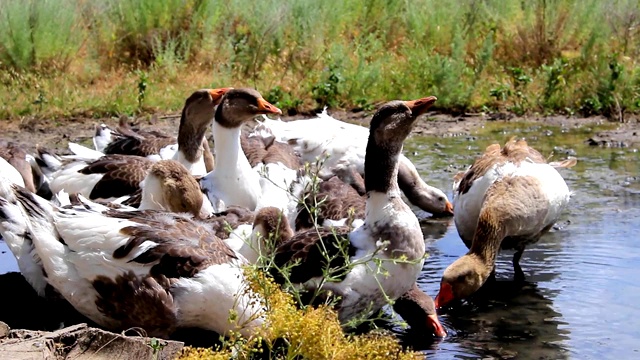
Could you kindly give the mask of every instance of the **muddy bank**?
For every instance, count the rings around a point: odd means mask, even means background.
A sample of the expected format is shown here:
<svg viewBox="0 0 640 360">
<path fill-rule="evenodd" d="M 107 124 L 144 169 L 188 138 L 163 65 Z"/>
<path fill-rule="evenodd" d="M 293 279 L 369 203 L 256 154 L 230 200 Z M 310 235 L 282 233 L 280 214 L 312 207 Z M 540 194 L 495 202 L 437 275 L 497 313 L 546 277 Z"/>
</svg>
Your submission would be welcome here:
<svg viewBox="0 0 640 360">
<path fill-rule="evenodd" d="M 79 313 L 65 300 L 59 297 L 49 296 L 46 299 L 37 295 L 21 274 L 16 271 L 0 275 L 0 289 L 4 289 L 0 301 L 0 359 L 34 359 L 82 358 L 75 355 L 84 354 L 94 354 L 93 358 L 131 359 L 173 358 L 185 345 L 209 347 L 219 344 L 219 334 L 201 329 L 181 329 L 172 335 L 171 340 L 162 340 L 155 347 L 150 339 L 139 335 L 144 335 L 140 330 L 132 329 L 123 335 L 100 330 L 99 326 Z M 162 348 L 162 352 L 169 354 L 156 357 L 152 357 L 161 353 L 150 351 L 155 348 Z M 30 355 L 25 357 L 18 357 L 19 352 Z M 121 352 L 127 356 L 118 355 Z M 100 349 L 100 354 L 95 353 Z"/>
<path fill-rule="evenodd" d="M 130 359 L 148 360 L 173 359 L 178 357 L 184 346 L 181 342 L 166 340 L 160 340 L 137 336 L 129 336 L 113 333 L 90 327 L 85 324 L 79 324 L 51 332 L 23 330 L 12 330 L 4 323 L 0 322 L 0 359 L 24 360 L 37 359 Z"/>
<path fill-rule="evenodd" d="M 0 359 L 20 360 L 25 359 L 106 359 L 175 359 L 184 347 L 184 343 L 180 341 L 158 340 L 148 338 L 133 330 L 123 335 L 102 330 L 96 327 L 91 321 L 80 314 L 65 300 L 53 297 L 46 299 L 39 297 L 19 273 L 14 272 L 0 275 L 0 288 L 5 289 L 0 297 Z"/>
<path fill-rule="evenodd" d="M 418 122 L 413 131 L 416 135 L 441 137 L 460 136 L 468 136 L 482 129 L 486 124 L 495 122 L 524 123 L 532 123 L 569 128 L 587 127 L 608 124 L 611 128 L 585 137 L 584 141 L 594 146 L 617 147 L 640 147 L 640 120 L 639 116 L 629 117 L 625 123 L 611 122 L 602 117 L 590 117 L 586 118 L 559 116 L 551 116 L 545 117 L 537 116 L 517 117 L 511 114 L 469 114 L 458 116 L 434 113 L 428 113 Z M 72 118 L 61 120 L 37 119 L 27 119 L 20 121 L 0 120 L 0 140 L 15 141 L 25 146 L 32 152 L 37 144 L 54 149 L 65 149 L 68 141 L 77 142 L 90 145 L 96 124 L 104 123 L 114 128 L 118 123 L 118 118 L 93 119 L 89 118 Z M 130 122 L 134 123 L 141 127 L 151 127 L 170 134 L 176 134 L 179 122 L 179 113 L 163 114 L 147 115 L 136 118 L 130 118 Z M 372 111 L 328 111 L 335 118 L 366 126 L 371 119 Z M 283 120 L 292 120 L 310 117 L 299 115 L 283 117 Z"/>
</svg>

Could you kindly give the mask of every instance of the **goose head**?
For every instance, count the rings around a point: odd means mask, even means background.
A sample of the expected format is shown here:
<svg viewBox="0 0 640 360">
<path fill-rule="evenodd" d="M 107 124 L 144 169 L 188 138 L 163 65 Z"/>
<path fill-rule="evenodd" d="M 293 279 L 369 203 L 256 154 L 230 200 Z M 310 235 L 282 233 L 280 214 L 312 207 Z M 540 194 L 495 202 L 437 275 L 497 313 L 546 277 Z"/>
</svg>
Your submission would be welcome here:
<svg viewBox="0 0 640 360">
<path fill-rule="evenodd" d="M 275 207 L 266 207 L 259 209 L 255 217 L 253 225 L 253 233 L 257 235 L 259 233 L 264 238 L 268 239 L 272 236 L 274 241 L 277 243 L 293 238 L 294 233 L 288 222 L 286 217 L 281 210 Z"/>
<path fill-rule="evenodd" d="M 197 217 L 205 218 L 210 214 L 210 209 L 206 206 L 204 196 L 200 188 L 199 184 L 183 165 L 174 160 L 162 160 L 157 162 L 153 165 L 144 181 L 145 185 L 143 189 L 141 207 L 145 204 L 154 203 L 156 207 L 144 206 L 147 208 L 155 208 L 175 212 L 190 213 Z"/>
<path fill-rule="evenodd" d="M 430 96 L 425 98 L 409 101 L 394 100 L 385 104 L 374 114 L 370 124 L 370 133 L 365 155 L 365 186 L 368 191 L 379 191 L 385 193 L 390 189 L 392 183 L 397 184 L 397 172 L 383 172 L 390 178 L 386 179 L 368 175 L 380 172 L 367 170 L 367 167 L 397 169 L 398 157 L 402 150 L 404 140 L 408 137 L 418 117 L 422 114 L 438 99 L 434 96 Z"/>
<path fill-rule="evenodd" d="M 401 145 L 403 140 L 409 135 L 418 116 L 424 113 L 437 99 L 435 96 L 432 96 L 410 101 L 392 101 L 387 103 L 380 108 L 372 118 L 370 126 L 370 130 L 376 141 L 379 146 Z"/>
<path fill-rule="evenodd" d="M 281 115 L 283 111 L 266 101 L 257 90 L 249 88 L 240 88 L 236 89 L 231 89 L 225 93 L 217 110 L 215 116 L 215 121 L 224 128 L 238 128 L 245 122 L 253 119 L 255 116 L 265 114 L 276 114 Z"/>
<path fill-rule="evenodd" d="M 218 88 L 216 89 L 201 89 L 194 92 L 185 100 L 185 104 L 182 111 L 179 128 L 178 143 L 185 146 L 193 142 L 195 146 L 199 146 L 198 139 L 195 143 L 193 138 L 203 137 L 207 127 L 213 120 L 215 113 L 216 107 L 220 102 L 224 94 L 232 88 Z"/>
<path fill-rule="evenodd" d="M 415 283 L 410 290 L 395 301 L 393 305 L 394 311 L 400 315 L 409 325 L 413 329 L 420 330 L 424 329 L 429 332 L 438 337 L 446 337 L 446 331 L 444 327 L 440 322 L 437 315 L 435 305 L 433 299 L 423 291 Z"/>
<path fill-rule="evenodd" d="M 224 94 L 233 88 L 218 88 L 216 89 L 201 89 L 194 92 L 186 99 L 181 118 L 181 128 L 184 123 L 188 123 L 197 128 L 210 124 L 215 114 L 215 108 L 220 102 Z"/>
<path fill-rule="evenodd" d="M 470 253 L 461 257 L 445 269 L 441 282 L 440 289 L 434 302 L 437 309 L 445 306 L 455 299 L 463 299 L 478 291 L 488 278 L 491 272 L 479 256 Z"/>
</svg>

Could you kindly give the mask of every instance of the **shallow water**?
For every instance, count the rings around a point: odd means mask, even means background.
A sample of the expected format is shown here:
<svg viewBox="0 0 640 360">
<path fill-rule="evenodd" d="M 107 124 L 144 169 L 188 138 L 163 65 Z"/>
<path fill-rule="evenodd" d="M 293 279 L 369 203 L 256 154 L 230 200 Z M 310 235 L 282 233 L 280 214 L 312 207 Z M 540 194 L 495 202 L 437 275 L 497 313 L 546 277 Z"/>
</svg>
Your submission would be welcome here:
<svg viewBox="0 0 640 360">
<path fill-rule="evenodd" d="M 553 159 L 560 160 L 571 154 L 578 158 L 578 164 L 570 169 L 562 169 L 561 173 L 574 193 L 569 206 L 554 229 L 525 251 L 521 262 L 526 278 L 525 284 L 518 286 L 512 280 L 511 251 L 501 254 L 497 265 L 498 281 L 475 298 L 448 310 L 440 317 L 449 334 L 445 339 L 433 342 L 420 335 L 399 330 L 405 344 L 424 351 L 429 359 L 515 358 L 520 359 L 557 359 L 564 358 L 587 359 L 624 359 L 640 357 L 640 307 L 640 250 L 637 244 L 640 239 L 640 153 L 630 148 L 615 149 L 595 148 L 582 144 L 594 129 L 586 128 L 563 129 L 521 124 L 491 124 L 474 137 L 430 138 L 412 138 L 405 148 L 428 182 L 446 191 L 451 198 L 451 178 L 457 171 L 464 170 L 487 145 L 496 142 L 503 143 L 513 136 L 523 137 L 544 155 L 554 154 Z M 443 271 L 452 262 L 467 251 L 451 220 L 427 220 L 423 228 L 430 254 L 418 283 L 429 294 L 435 298 Z"/>
<path fill-rule="evenodd" d="M 577 156 L 579 162 L 574 168 L 560 170 L 575 194 L 557 227 L 525 251 L 521 263 L 526 276 L 526 284 L 518 286 L 512 282 L 511 252 L 503 253 L 498 260 L 498 282 L 481 295 L 441 315 L 441 319 L 449 334 L 445 339 L 434 342 L 423 335 L 396 329 L 405 344 L 424 351 L 429 359 L 465 359 L 490 358 L 547 359 L 573 358 L 578 359 L 627 359 L 640 357 L 640 301 L 640 250 L 636 244 L 640 230 L 640 153 L 628 148 L 612 149 L 589 147 L 583 143 L 595 129 L 585 128 L 560 129 L 531 124 L 493 124 L 472 137 L 428 138 L 412 137 L 405 146 L 405 152 L 416 164 L 424 178 L 433 185 L 445 190 L 451 198 L 451 179 L 456 172 L 465 169 L 486 146 L 494 142 L 503 143 L 512 136 L 523 136 L 544 155 L 553 153 L 556 160 L 564 159 L 567 153 Z M 430 254 L 418 283 L 429 294 L 435 297 L 443 269 L 467 251 L 458 235 L 451 219 L 435 220 L 423 220 L 423 229 Z M 0 241 L 0 274 L 18 270 L 15 261 L 4 243 Z"/>
</svg>

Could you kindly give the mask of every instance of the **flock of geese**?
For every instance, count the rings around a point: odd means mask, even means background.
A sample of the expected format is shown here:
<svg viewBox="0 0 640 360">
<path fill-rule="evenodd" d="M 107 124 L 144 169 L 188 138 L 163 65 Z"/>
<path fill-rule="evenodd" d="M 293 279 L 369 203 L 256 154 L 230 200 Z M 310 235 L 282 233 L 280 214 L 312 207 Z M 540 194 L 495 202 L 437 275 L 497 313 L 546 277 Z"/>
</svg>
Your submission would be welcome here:
<svg viewBox="0 0 640 360">
<path fill-rule="evenodd" d="M 247 88 L 200 89 L 187 98 L 181 116 L 177 138 L 153 130 L 133 129 L 123 122 L 115 129 L 97 125 L 93 149 L 69 142 L 72 155 L 59 155 L 40 147 L 34 156 L 12 142 L 0 149 L 0 233 L 17 260 L 21 273 L 41 297 L 55 291 L 85 316 L 101 326 L 116 331 L 138 326 L 150 336 L 168 337 L 179 327 L 195 327 L 226 334 L 234 330 L 251 337 L 266 320 L 260 296 L 249 287 L 242 268 L 268 254 L 277 268 L 291 266 L 287 281 L 304 289 L 338 297 L 337 309 L 340 321 L 373 314 L 393 299 L 395 309 L 409 324 L 441 337 L 447 335 L 436 314 L 436 309 L 472 295 L 494 274 L 496 257 L 500 249 L 516 249 L 513 260 L 516 277 L 524 276 L 518 262 L 526 245 L 538 240 L 557 220 L 571 195 L 557 168 L 574 166 L 575 160 L 550 163 L 523 140 L 491 145 L 467 170 L 455 175 L 453 189 L 455 211 L 444 192 L 425 183 L 410 160 L 402 154 L 403 144 L 419 117 L 437 100 L 432 96 L 410 101 L 390 101 L 375 111 L 368 128 L 339 121 L 322 112 L 316 118 L 286 122 L 265 117 L 283 112 L 265 100 L 256 90 Z M 435 301 L 415 285 L 425 261 L 425 241 L 417 218 L 408 203 L 437 216 L 453 216 L 458 232 L 470 251 L 446 268 Z M 327 268 L 347 269 L 327 280 Z M 213 135 L 213 152 L 204 136 L 210 127 Z M 244 125 L 263 115 L 253 128 Z M 284 282 L 282 275 L 274 274 L 275 281 Z"/>
</svg>

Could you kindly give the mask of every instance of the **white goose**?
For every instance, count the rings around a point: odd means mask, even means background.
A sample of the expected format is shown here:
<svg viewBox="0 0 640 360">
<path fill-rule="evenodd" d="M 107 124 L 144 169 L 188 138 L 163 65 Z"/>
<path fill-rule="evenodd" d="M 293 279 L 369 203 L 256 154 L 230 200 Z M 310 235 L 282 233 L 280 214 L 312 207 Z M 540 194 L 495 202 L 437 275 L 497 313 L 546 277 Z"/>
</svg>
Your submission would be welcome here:
<svg viewBox="0 0 640 360">
<path fill-rule="evenodd" d="M 397 181 L 398 161 L 405 139 L 410 133 L 417 118 L 437 100 L 434 96 L 411 101 L 393 101 L 385 104 L 375 113 L 371 121 L 371 129 L 366 148 L 365 163 L 366 170 L 365 185 L 367 195 L 365 223 L 354 230 L 348 227 L 315 229 L 299 232 L 276 246 L 274 262 L 280 269 L 292 262 L 300 261 L 290 269 L 290 281 L 311 290 L 320 287 L 324 291 L 329 291 L 341 297 L 338 307 L 340 321 L 345 321 L 359 315 L 365 315 L 378 310 L 387 303 L 387 298 L 395 300 L 411 289 L 423 267 L 425 248 L 424 239 L 417 217 L 402 200 Z M 350 262 L 352 267 L 341 275 L 339 282 L 323 282 L 323 270 L 328 267 L 334 268 L 343 266 Z M 348 249 L 342 252 L 339 244 L 348 241 Z M 281 281 L 281 276 L 275 271 L 274 276 Z"/>
<path fill-rule="evenodd" d="M 123 196 L 129 195 L 139 188 L 140 183 L 154 162 L 146 157 L 116 154 L 102 156 L 96 159 L 100 153 L 87 148 L 79 152 L 79 146 L 70 144 L 70 148 L 79 154 L 64 164 L 51 175 L 50 188 L 55 194 L 63 190 L 69 193 L 78 193 L 90 199 L 112 201 Z M 221 97 L 228 89 L 205 89 L 194 92 L 185 102 L 180 123 L 178 140 L 179 148 L 173 158 L 180 162 L 194 175 L 203 175 L 206 171 L 204 161 L 204 151 L 201 146 L 207 128 L 212 121 L 215 108 Z"/>
<path fill-rule="evenodd" d="M 273 133 L 278 141 L 291 143 L 301 155 L 304 162 L 314 163 L 318 158 L 324 159 L 323 167 L 319 173 L 320 177 L 328 177 L 333 168 L 343 166 L 354 166 L 359 173 L 364 176 L 364 163 L 366 146 L 369 133 L 369 129 L 365 127 L 340 121 L 328 115 L 325 110 L 315 118 L 284 122 L 280 120 L 265 119 L 255 129 L 266 128 Z M 408 158 L 400 153 L 398 181 L 401 190 L 412 204 L 434 215 L 441 215 L 448 216 L 452 215 L 452 206 L 444 192 L 425 183 L 419 175 L 415 167 Z"/>
<path fill-rule="evenodd" d="M 255 89 L 241 88 L 227 91 L 216 111 L 212 129 L 214 141 L 214 153 L 216 160 L 216 165 L 212 171 L 203 177 L 200 181 L 202 189 L 208 196 L 216 212 L 222 211 L 229 205 L 241 206 L 253 211 L 257 208 L 262 192 L 259 174 L 253 170 L 241 147 L 241 127 L 246 122 L 261 114 L 282 114 L 281 110 L 266 101 Z"/>
<path fill-rule="evenodd" d="M 241 267 L 248 262 L 216 237 L 211 230 L 187 216 L 159 211 L 142 211 L 126 212 L 112 211 L 82 198 L 80 205 L 61 208 L 17 186 L 3 181 L 0 185 L 0 231 L 5 238 L 23 238 L 23 242 L 31 242 L 46 274 L 46 281 L 81 313 L 105 328 L 116 331 L 137 327 L 144 329 L 150 336 L 167 337 L 179 327 L 197 327 L 225 334 L 233 330 L 249 337 L 263 321 L 261 301 L 247 287 Z M 238 316 L 229 317 L 232 312 Z"/>
<path fill-rule="evenodd" d="M 575 159 L 558 163 L 547 163 L 546 159 L 523 140 L 516 141 L 512 139 L 501 148 L 499 144 L 490 145 L 465 173 L 455 175 L 454 181 L 454 194 L 455 212 L 454 219 L 459 235 L 470 250 L 467 254 L 459 258 L 446 269 L 442 278 L 440 291 L 435 301 L 437 307 L 444 306 L 453 300 L 466 298 L 478 290 L 495 271 L 495 260 L 500 249 L 514 249 L 513 265 L 516 279 L 523 279 L 524 275 L 520 266 L 519 261 L 526 246 L 539 240 L 542 234 L 548 231 L 557 220 L 568 203 L 571 195 L 566 183 L 555 168 L 574 166 Z"/>
</svg>

